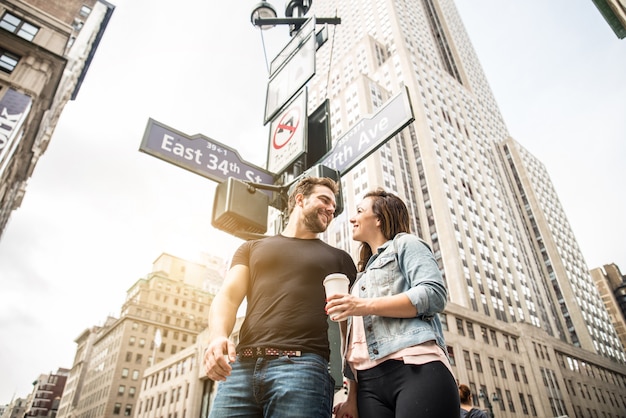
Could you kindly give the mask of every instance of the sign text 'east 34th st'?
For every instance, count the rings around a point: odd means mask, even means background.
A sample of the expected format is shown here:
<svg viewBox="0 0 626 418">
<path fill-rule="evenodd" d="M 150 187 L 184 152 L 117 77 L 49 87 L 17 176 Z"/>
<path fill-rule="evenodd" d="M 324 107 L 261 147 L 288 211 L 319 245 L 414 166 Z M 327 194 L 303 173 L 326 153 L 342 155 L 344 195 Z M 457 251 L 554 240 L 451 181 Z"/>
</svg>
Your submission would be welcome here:
<svg viewBox="0 0 626 418">
<path fill-rule="evenodd" d="M 188 136 L 150 118 L 140 147 L 141 151 L 188 170 L 219 183 L 223 182 L 229 177 L 233 177 L 243 181 L 271 185 L 274 181 L 273 175 L 264 169 L 242 160 L 237 151 L 207 137 L 200 135 Z"/>
</svg>

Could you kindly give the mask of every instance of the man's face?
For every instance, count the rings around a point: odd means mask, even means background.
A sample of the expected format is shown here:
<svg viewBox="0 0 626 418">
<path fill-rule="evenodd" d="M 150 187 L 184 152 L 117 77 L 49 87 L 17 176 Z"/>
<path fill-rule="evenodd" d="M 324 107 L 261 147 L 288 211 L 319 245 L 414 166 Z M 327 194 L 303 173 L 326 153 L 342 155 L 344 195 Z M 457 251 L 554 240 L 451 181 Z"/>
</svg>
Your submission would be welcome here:
<svg viewBox="0 0 626 418">
<path fill-rule="evenodd" d="M 334 217 L 336 203 L 335 196 L 331 189 L 324 186 L 315 186 L 312 193 L 307 197 L 302 199 L 302 221 L 308 230 L 315 233 L 320 233 L 325 231 Z"/>
</svg>

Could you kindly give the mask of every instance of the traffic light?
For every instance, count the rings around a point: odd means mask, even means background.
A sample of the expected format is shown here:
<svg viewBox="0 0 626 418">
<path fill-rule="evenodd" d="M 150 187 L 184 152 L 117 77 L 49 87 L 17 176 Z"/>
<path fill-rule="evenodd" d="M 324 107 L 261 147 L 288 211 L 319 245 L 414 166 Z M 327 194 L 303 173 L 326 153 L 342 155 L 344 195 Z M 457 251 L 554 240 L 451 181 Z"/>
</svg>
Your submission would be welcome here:
<svg viewBox="0 0 626 418">
<path fill-rule="evenodd" d="M 308 116 L 307 123 L 307 136 L 306 134 L 307 151 L 304 157 L 305 161 L 304 171 L 310 168 L 319 161 L 329 152 L 332 147 L 329 118 L 330 112 L 330 102 L 327 98 L 319 107 Z"/>
<path fill-rule="evenodd" d="M 230 234 L 246 239 L 256 234 L 263 234 L 267 231 L 269 198 L 268 194 L 240 180 L 231 177 L 216 186 L 211 223 L 214 227 Z"/>
</svg>

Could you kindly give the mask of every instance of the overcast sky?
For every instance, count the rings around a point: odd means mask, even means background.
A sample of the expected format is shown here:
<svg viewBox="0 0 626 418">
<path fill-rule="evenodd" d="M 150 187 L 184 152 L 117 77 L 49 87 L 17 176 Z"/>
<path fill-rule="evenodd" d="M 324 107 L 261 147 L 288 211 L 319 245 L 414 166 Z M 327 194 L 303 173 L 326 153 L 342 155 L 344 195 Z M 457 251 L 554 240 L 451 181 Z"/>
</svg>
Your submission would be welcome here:
<svg viewBox="0 0 626 418">
<path fill-rule="evenodd" d="M 250 13 L 257 0 L 222 1 L 178 0 L 174 9 L 167 0 L 110 0 L 117 7 L 76 100 L 66 106 L 49 146 L 31 178 L 21 208 L 14 212 L 0 241 L 0 404 L 8 403 L 13 396 L 27 396 L 37 375 L 71 367 L 75 351 L 74 339 L 89 326 L 102 325 L 107 315 L 118 316 L 128 288 L 151 271 L 153 261 L 163 252 L 196 261 L 203 251 L 227 258 L 240 241 L 209 226 L 215 182 L 138 151 L 149 117 L 189 135 L 200 133 L 239 151 L 242 160 L 261 166 L 265 165 L 269 130 L 262 124 L 267 73 L 260 32 L 250 25 Z M 458 7 L 512 136 L 545 164 L 590 269 L 614 262 L 626 272 L 625 174 L 626 142 L 626 40 L 618 40 L 590 0 L 529 0 L 510 2 L 495 0 L 457 0 Z M 286 27 L 264 32 L 269 60 L 289 41 Z M 282 4 L 275 2 L 280 15 Z"/>
</svg>

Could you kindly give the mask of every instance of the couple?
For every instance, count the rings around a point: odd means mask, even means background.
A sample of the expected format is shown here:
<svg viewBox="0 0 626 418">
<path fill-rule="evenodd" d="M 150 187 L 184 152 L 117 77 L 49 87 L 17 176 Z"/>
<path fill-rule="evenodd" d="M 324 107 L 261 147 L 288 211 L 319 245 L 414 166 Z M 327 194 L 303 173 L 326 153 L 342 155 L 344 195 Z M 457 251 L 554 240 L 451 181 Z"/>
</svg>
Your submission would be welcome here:
<svg viewBox="0 0 626 418">
<path fill-rule="evenodd" d="M 350 294 L 331 296 L 326 302 L 322 282 L 326 274 L 344 272 L 353 283 L 357 275 L 354 263 L 350 255 L 319 240 L 318 234 L 325 231 L 334 217 L 337 184 L 332 179 L 308 177 L 299 182 L 289 197 L 289 221 L 282 234 L 243 243 L 233 256 L 230 269 L 222 287 L 212 303 L 209 315 L 209 343 L 204 356 L 204 366 L 209 378 L 220 383 L 209 417 L 326 418 L 333 414 L 339 418 L 371 418 L 422 416 L 457 418 L 459 413 L 458 391 L 445 351 L 445 345 L 437 313 L 443 311 L 448 296 L 438 266 L 429 248 L 415 236 L 409 234 L 409 219 L 407 207 L 397 196 L 379 190 L 366 194 L 350 221 L 353 225 L 353 239 L 362 242 L 358 266 L 361 272 Z M 341 322 L 344 357 L 348 364 L 344 367 L 349 389 L 346 401 L 332 406 L 334 384 L 328 370 L 329 349 L 326 314 Z M 247 296 L 247 309 L 237 346 L 228 338 L 234 327 L 237 309 Z"/>
</svg>

